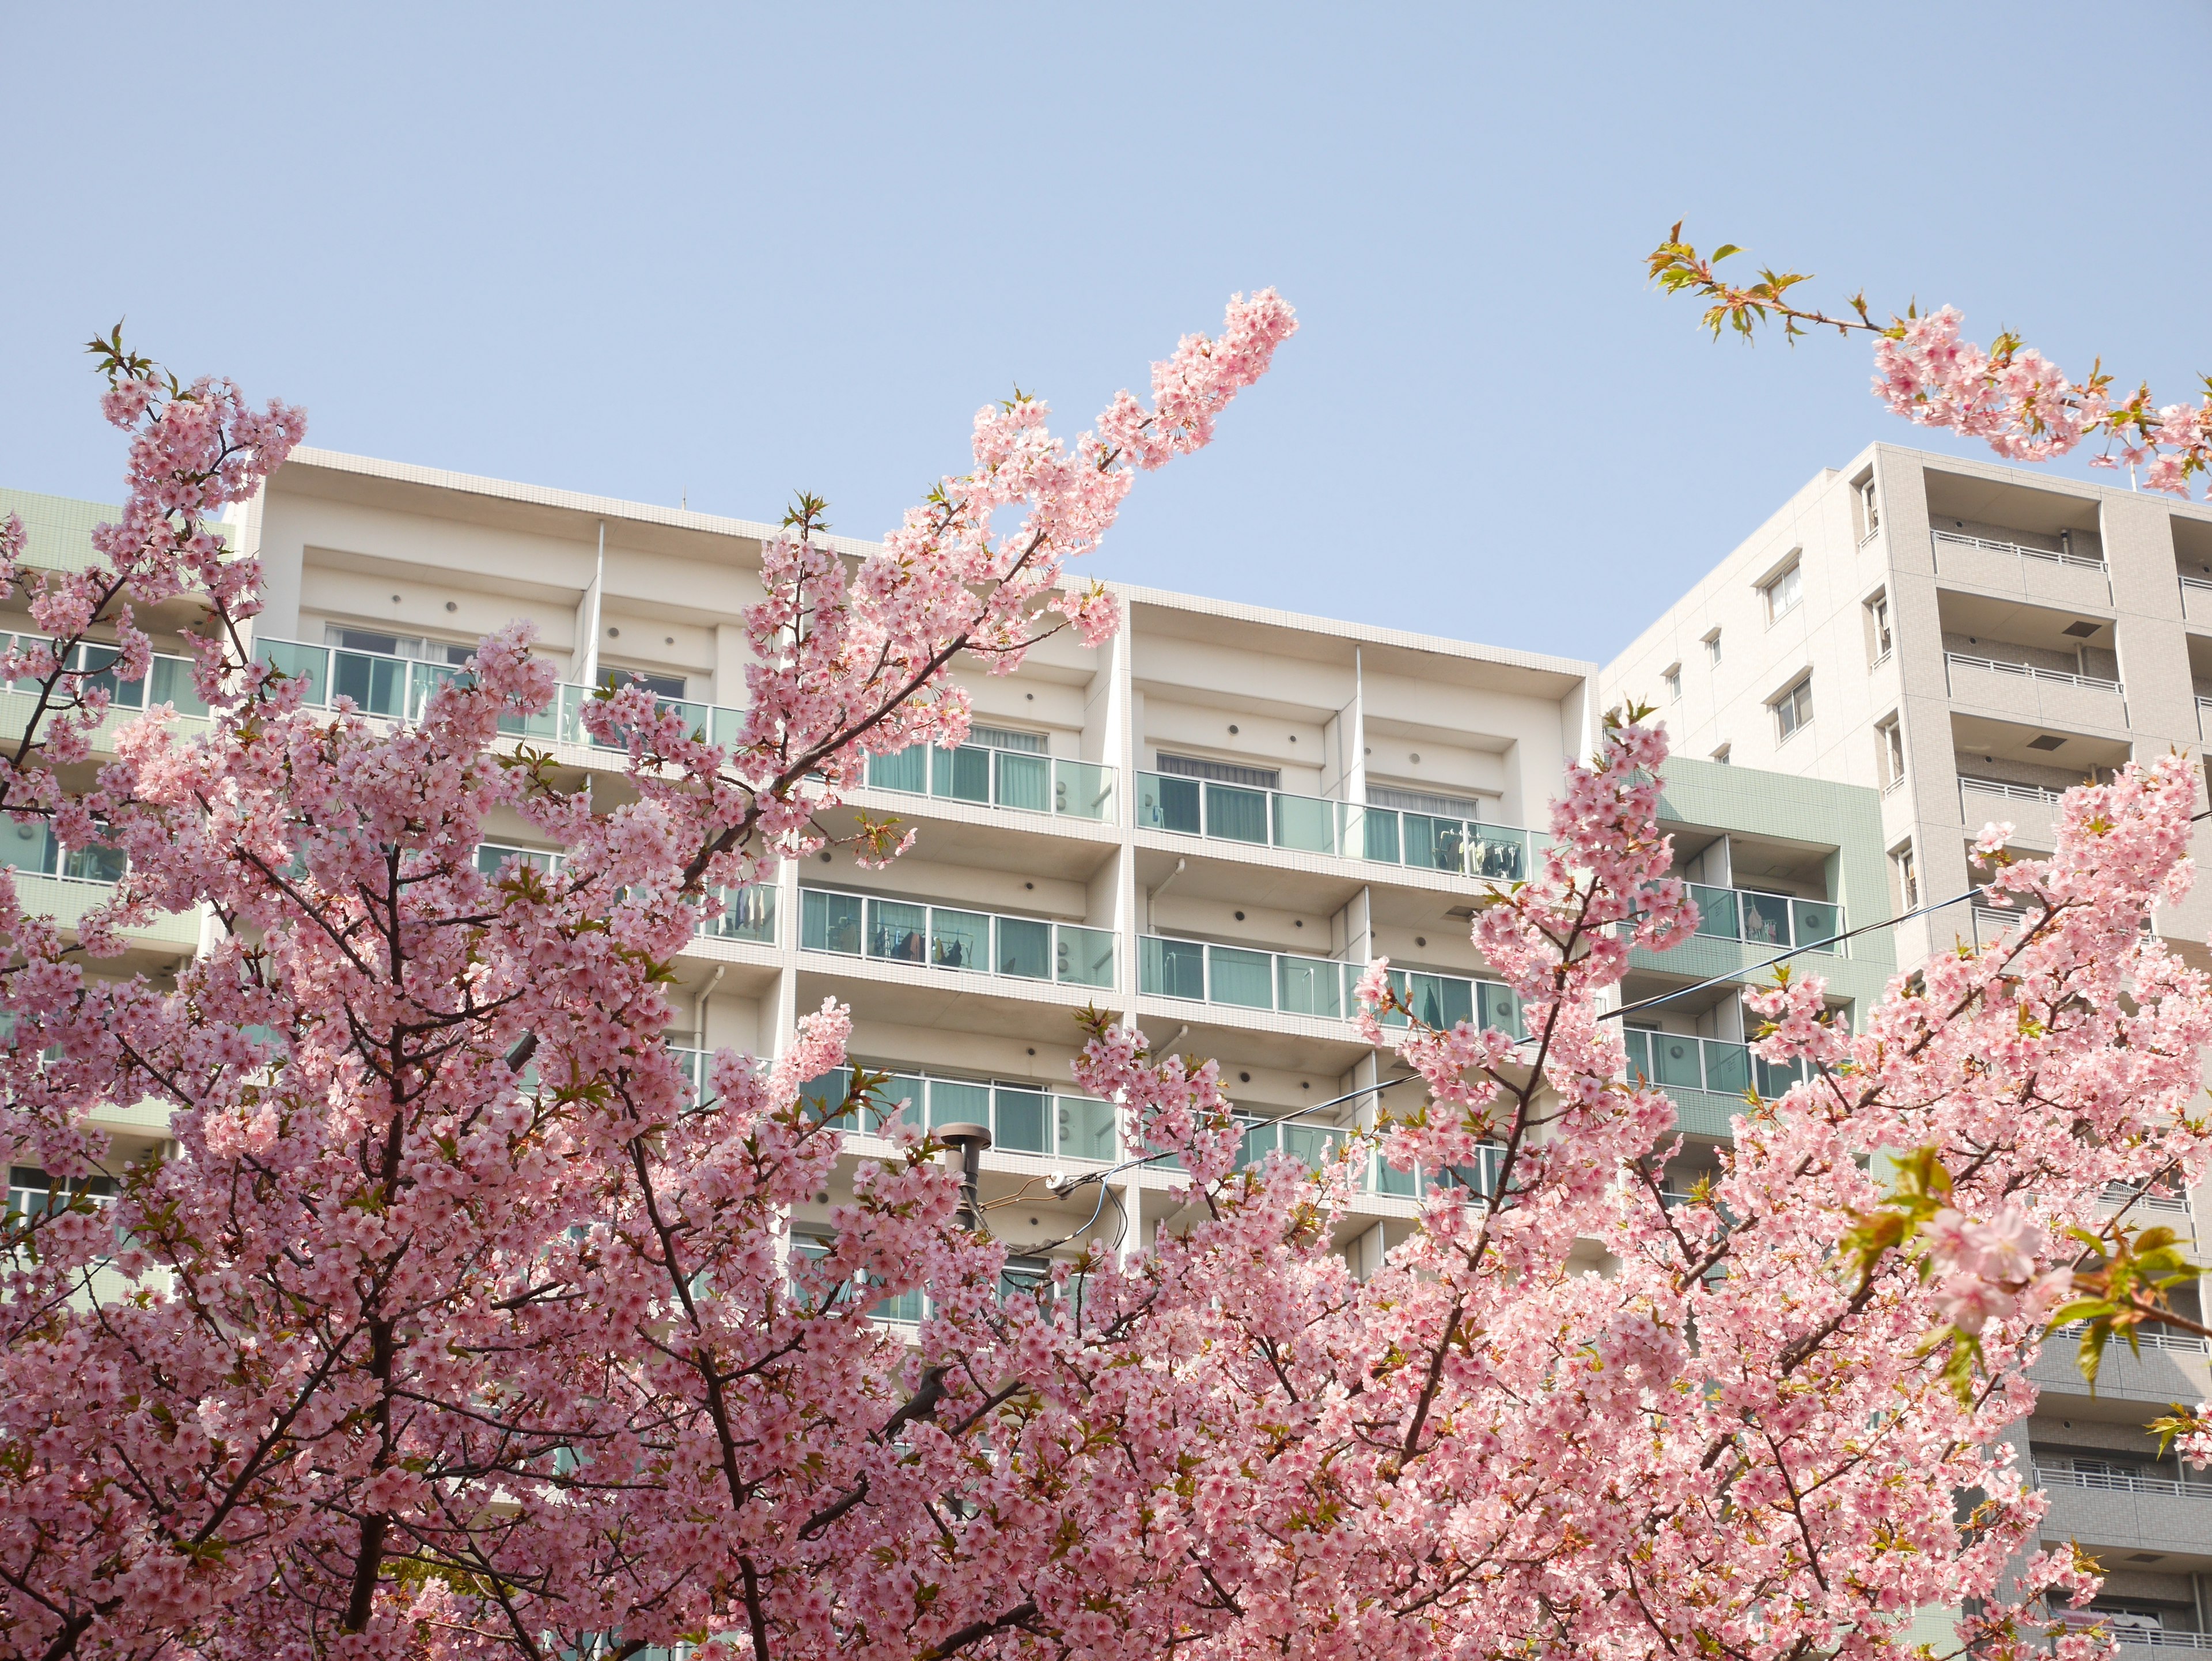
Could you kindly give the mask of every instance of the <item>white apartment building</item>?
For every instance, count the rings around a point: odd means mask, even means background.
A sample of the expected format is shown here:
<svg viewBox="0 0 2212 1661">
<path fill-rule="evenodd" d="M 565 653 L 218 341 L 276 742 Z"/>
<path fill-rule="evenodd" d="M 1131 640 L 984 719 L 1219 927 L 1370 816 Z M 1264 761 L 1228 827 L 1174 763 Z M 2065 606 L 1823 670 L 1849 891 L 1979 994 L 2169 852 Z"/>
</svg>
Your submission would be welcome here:
<svg viewBox="0 0 2212 1661">
<path fill-rule="evenodd" d="M 2203 753 L 2212 691 L 2212 508 L 1881 444 L 1809 481 L 1602 671 L 1601 698 L 1639 697 L 1661 708 L 1680 753 L 1876 788 L 1893 916 L 1969 891 L 1967 848 L 1986 823 L 2010 820 L 2020 849 L 2050 849 L 2053 805 L 2065 788 L 2133 757 Z M 2045 1541 L 2079 1540 L 2110 1576 L 2099 1606 L 2129 1642 L 2212 1649 L 2212 1485 L 2188 1476 L 2141 1428 L 2171 1402 L 2212 1396 L 2204 1343 L 2179 1333 L 2147 1337 L 2141 1357 L 2109 1349 L 2094 1395 L 2060 1344 L 2035 1369 L 2045 1395 L 2022 1447 L 2052 1496 Z M 1967 904 L 1895 929 L 1903 966 L 2000 925 Z M 2155 916 L 2157 932 L 2198 964 L 2211 963 L 2212 887 L 2202 884 L 2185 903 Z M 2191 1232 L 2209 1196 L 2150 1196 L 2154 1220 Z M 2198 861 L 2212 851 L 2210 824 L 2197 835 Z"/>
</svg>

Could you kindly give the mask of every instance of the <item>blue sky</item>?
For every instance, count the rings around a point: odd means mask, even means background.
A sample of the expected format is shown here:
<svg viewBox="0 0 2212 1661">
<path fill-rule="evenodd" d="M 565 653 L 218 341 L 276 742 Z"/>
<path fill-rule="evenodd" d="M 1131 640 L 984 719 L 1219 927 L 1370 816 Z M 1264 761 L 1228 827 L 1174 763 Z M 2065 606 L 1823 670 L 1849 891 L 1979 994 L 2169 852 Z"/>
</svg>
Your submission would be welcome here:
<svg viewBox="0 0 2212 1661">
<path fill-rule="evenodd" d="M 1206 452 L 1141 482 L 1097 569 L 1131 581 L 1578 656 L 1605 658 L 1807 478 L 1875 438 L 1917 440 L 1870 399 L 1863 343 L 1716 346 L 1644 283 L 1640 258 L 1670 223 L 1820 274 L 1820 295 L 1957 303 L 1975 339 L 2014 326 L 2078 374 L 2093 356 L 2178 399 L 2211 366 L 2205 175 L 2187 160 L 2212 53 L 2212 9 L 2177 3 L 1771 9 L 1753 19 L 1682 7 L 981 6 L 176 8 L 19 7 L 0 26 L 11 127 L 0 161 L 11 250 L 0 271 L 0 484 L 112 498 L 121 452 L 97 417 L 81 342 L 121 315 L 142 350 L 306 405 L 315 444 L 761 519 L 803 487 L 830 496 L 837 530 L 876 536 L 939 473 L 962 465 L 971 412 L 1017 382 L 1048 398 L 1070 433 L 1235 291 L 1273 283 L 1298 307 L 1304 328 Z"/>
</svg>

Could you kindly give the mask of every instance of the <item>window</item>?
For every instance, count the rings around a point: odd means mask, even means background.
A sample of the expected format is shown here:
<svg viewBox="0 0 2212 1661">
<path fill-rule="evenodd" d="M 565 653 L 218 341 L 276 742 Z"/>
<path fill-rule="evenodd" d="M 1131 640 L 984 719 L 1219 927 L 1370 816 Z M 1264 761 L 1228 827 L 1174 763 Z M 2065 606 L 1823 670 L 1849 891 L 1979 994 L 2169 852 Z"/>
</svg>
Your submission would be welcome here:
<svg viewBox="0 0 2212 1661">
<path fill-rule="evenodd" d="M 1778 742 L 1786 741 L 1812 721 L 1813 711 L 1810 687 L 1811 678 L 1808 674 L 1772 701 L 1778 728 Z"/>
<path fill-rule="evenodd" d="M 1681 666 L 1678 661 L 1662 671 L 1662 678 L 1668 697 L 1671 701 L 1679 701 L 1681 695 Z"/>
<path fill-rule="evenodd" d="M 600 678 L 603 687 L 617 688 L 628 685 L 634 680 L 661 699 L 682 702 L 686 697 L 687 680 L 683 677 L 635 670 L 612 666 L 602 666 Z"/>
<path fill-rule="evenodd" d="M 1890 656 L 1893 644 L 1890 610 L 1885 591 L 1879 591 L 1864 603 L 1870 665 L 1878 665 Z"/>
<path fill-rule="evenodd" d="M 1164 775 L 1196 778 L 1269 790 L 1280 789 L 1280 770 L 1223 763 L 1159 751 L 1157 771 Z"/>
<path fill-rule="evenodd" d="M 1875 729 L 1878 751 L 1878 770 L 1883 788 L 1887 789 L 1902 782 L 1905 771 L 1905 754 L 1899 716 L 1893 715 L 1877 723 Z"/>
<path fill-rule="evenodd" d="M 325 627 L 325 644 L 341 650 L 459 666 L 475 653 L 475 645 L 436 642 L 420 637 L 399 636 L 383 631 L 331 624 Z"/>
<path fill-rule="evenodd" d="M 1788 566 L 1762 585 L 1770 624 L 1796 608 L 1802 598 L 1802 566 L 1794 558 Z"/>
<path fill-rule="evenodd" d="M 1917 910 L 1920 903 L 1916 865 L 1912 846 L 1909 842 L 1892 852 L 1892 861 L 1896 878 L 1902 911 Z"/>
<path fill-rule="evenodd" d="M 1711 752 L 1711 759 L 1718 764 L 1726 765 L 1732 764 L 1731 745 L 1726 742 Z"/>
<path fill-rule="evenodd" d="M 1880 527 L 1880 513 L 1875 478 L 1870 472 L 1857 486 L 1860 542 L 1863 543 L 1878 533 Z"/>
<path fill-rule="evenodd" d="M 1703 637 L 1709 665 L 1717 666 L 1722 662 L 1722 631 L 1716 628 Z"/>
<path fill-rule="evenodd" d="M 1044 734 L 974 723 L 969 729 L 969 745 L 1032 754 L 1045 754 L 1048 749 L 1048 740 Z"/>
</svg>

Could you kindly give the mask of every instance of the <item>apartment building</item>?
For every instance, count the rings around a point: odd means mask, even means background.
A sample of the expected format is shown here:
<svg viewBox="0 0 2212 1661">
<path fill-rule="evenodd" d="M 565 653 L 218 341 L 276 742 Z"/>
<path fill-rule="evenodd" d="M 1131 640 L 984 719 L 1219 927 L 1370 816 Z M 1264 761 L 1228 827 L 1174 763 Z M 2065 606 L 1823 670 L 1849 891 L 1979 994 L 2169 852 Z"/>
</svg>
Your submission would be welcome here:
<svg viewBox="0 0 2212 1661">
<path fill-rule="evenodd" d="M 1730 764 L 1874 788 L 1893 916 L 1970 892 L 1969 844 L 1988 822 L 2011 821 L 2020 849 L 2049 849 L 2054 805 L 2065 788 L 2139 757 L 2203 753 L 2212 692 L 2212 508 L 1879 443 L 1808 482 L 1602 671 L 1602 698 L 1638 697 L 1660 708 L 1680 752 Z M 2051 1495 L 2045 1540 L 2082 1543 L 2109 1573 L 2098 1609 L 2129 1643 L 2212 1649 L 2212 1486 L 2188 1477 L 2142 1428 L 2171 1402 L 2212 1396 L 2204 1343 L 2183 1334 L 2150 1334 L 2138 1354 L 2108 1349 L 2093 1394 L 2061 1344 L 2034 1371 L 2045 1395 L 2021 1446 Z M 2003 925 L 1966 902 L 1895 929 L 1902 966 Z M 2157 933 L 2196 963 L 2211 964 L 2212 891 L 2154 915 Z M 2207 1195 L 2142 1196 L 2137 1213 L 2194 1236 Z M 2212 849 L 2209 827 L 2197 835 L 2198 861 Z"/>
</svg>

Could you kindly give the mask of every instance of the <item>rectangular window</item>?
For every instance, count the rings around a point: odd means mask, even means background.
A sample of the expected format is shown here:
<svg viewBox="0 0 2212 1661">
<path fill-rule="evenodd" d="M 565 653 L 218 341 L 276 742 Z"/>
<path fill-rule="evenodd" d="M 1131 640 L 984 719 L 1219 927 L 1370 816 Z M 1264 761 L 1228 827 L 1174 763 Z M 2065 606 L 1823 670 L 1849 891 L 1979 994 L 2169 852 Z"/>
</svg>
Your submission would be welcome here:
<svg viewBox="0 0 2212 1661">
<path fill-rule="evenodd" d="M 1778 732 L 1778 742 L 1786 741 L 1812 721 L 1813 711 L 1810 687 L 1811 678 L 1808 674 L 1773 701 Z"/>
<path fill-rule="evenodd" d="M 325 644 L 342 650 L 456 666 L 465 664 L 476 650 L 475 645 L 431 641 L 422 637 L 394 635 L 385 631 L 330 624 L 325 626 Z"/>
<path fill-rule="evenodd" d="M 1794 559 L 1790 565 L 1768 581 L 1762 587 L 1770 624 L 1778 620 L 1796 607 L 1802 597 L 1802 565 Z"/>
<path fill-rule="evenodd" d="M 1679 661 L 1662 672 L 1667 696 L 1670 701 L 1679 701 L 1681 695 L 1681 669 Z"/>
<path fill-rule="evenodd" d="M 1711 758 L 1713 762 L 1723 765 L 1732 764 L 1731 745 L 1724 743 L 1712 752 Z"/>
<path fill-rule="evenodd" d="M 1871 538 L 1879 532 L 1881 520 L 1875 480 L 1871 473 L 1857 486 L 1861 543 Z"/>
<path fill-rule="evenodd" d="M 678 702 L 684 701 L 688 681 L 683 677 L 601 665 L 600 679 L 602 686 L 617 688 L 629 685 L 634 679 L 659 699 Z"/>
<path fill-rule="evenodd" d="M 1899 717 L 1893 715 L 1877 723 L 1875 729 L 1878 750 L 1878 770 L 1882 786 L 1886 789 L 1902 782 L 1905 772 L 1905 754 Z"/>
<path fill-rule="evenodd" d="M 1044 734 L 979 724 L 971 725 L 968 741 L 969 745 L 1030 754 L 1045 754 L 1048 749 L 1048 740 Z"/>
<path fill-rule="evenodd" d="M 1280 770 L 1224 763 L 1159 751 L 1157 770 L 1162 775 L 1207 780 L 1267 790 L 1280 789 Z"/>
<path fill-rule="evenodd" d="M 1909 842 L 1893 851 L 1892 858 L 1903 911 L 1917 910 L 1920 903 L 1917 871 L 1912 846 Z"/>
<path fill-rule="evenodd" d="M 1717 666 L 1722 662 L 1722 630 L 1716 629 L 1703 637 L 1709 665 Z"/>
<path fill-rule="evenodd" d="M 1880 591 L 1864 603 L 1870 665 L 1878 665 L 1890 656 L 1893 644 L 1890 609 L 1885 591 Z"/>
</svg>

